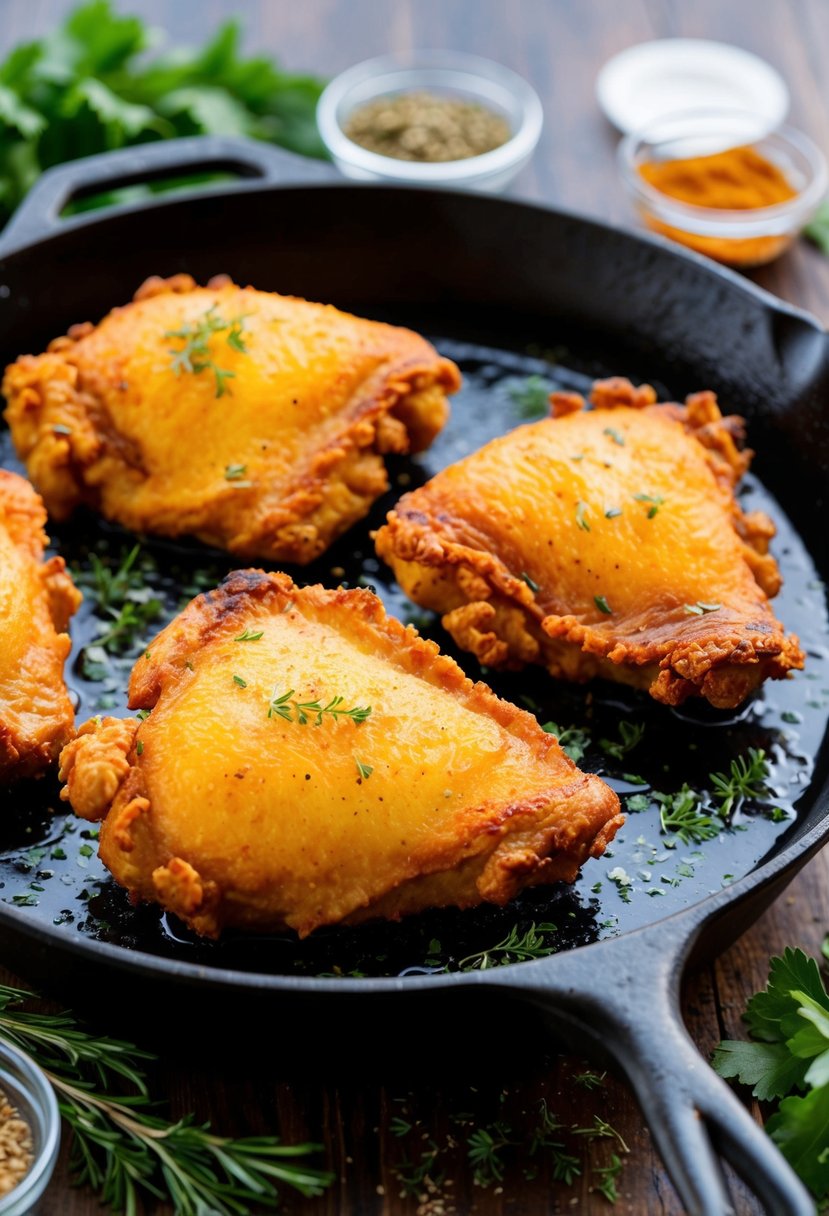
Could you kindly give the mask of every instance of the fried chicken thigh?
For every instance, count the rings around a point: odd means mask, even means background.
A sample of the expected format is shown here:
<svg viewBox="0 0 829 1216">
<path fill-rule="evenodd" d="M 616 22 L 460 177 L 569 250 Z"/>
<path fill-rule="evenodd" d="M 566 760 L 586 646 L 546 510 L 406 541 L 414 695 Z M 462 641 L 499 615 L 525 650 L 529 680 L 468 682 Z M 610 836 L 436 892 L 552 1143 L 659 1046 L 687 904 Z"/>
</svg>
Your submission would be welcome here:
<svg viewBox="0 0 829 1216">
<path fill-rule="evenodd" d="M 69 620 L 82 598 L 66 573 L 63 558 L 53 557 L 44 563 L 46 513 L 41 500 L 28 482 L 12 472 L 0 469 L 0 783 L 40 775 L 56 758 L 73 733 L 74 713 L 63 678 L 63 667 L 71 646 L 67 631 Z"/>
<path fill-rule="evenodd" d="M 653 389 L 616 379 L 595 384 L 590 411 L 577 394 L 553 394 L 555 416 L 499 437 L 402 498 L 376 537 L 377 553 L 391 565 L 404 591 L 418 604 L 443 614 L 443 624 L 458 644 L 492 667 L 517 668 L 528 662 L 543 664 L 553 676 L 580 682 L 599 675 L 647 689 L 655 699 L 671 706 L 698 695 L 719 707 L 735 707 L 766 678 L 780 678 L 804 663 L 797 639 L 786 635 L 767 602 L 781 586 L 777 565 L 766 549 L 775 529 L 765 514 L 743 514 L 733 492 L 752 455 L 738 450 L 742 420 L 722 416 L 712 392 L 689 396 L 685 405 L 657 402 Z"/>
<path fill-rule="evenodd" d="M 403 915 L 434 906 L 505 902 L 527 885 L 573 879 L 585 858 L 601 853 L 621 822 L 617 797 L 598 777 L 582 773 L 530 716 L 467 678 L 437 647 L 385 615 L 380 601 L 368 591 L 296 587 L 287 576 L 251 570 L 232 573 L 217 590 L 197 597 L 153 642 L 133 670 L 129 705 L 151 711 L 146 720 L 93 720 L 62 753 L 63 795 L 85 819 L 102 819 L 99 853 L 115 877 L 137 899 L 157 901 L 201 934 L 216 936 L 224 925 L 263 930 L 289 926 L 306 935 L 321 925 Z"/>
<path fill-rule="evenodd" d="M 40 356 L 24 355 L 8 368 L 2 388 L 8 400 L 6 415 L 18 451 L 54 519 L 63 520 L 81 503 L 132 529 L 170 536 L 190 534 L 240 555 L 305 563 L 322 553 L 335 538 L 363 516 L 388 485 L 383 455 L 427 448 L 447 419 L 446 395 L 459 387 L 458 368 L 409 330 L 356 318 L 331 307 L 236 286 L 223 276 L 201 289 L 185 274 L 167 280 L 149 279 L 128 306 L 114 309 L 99 325 L 77 325 Z"/>
</svg>

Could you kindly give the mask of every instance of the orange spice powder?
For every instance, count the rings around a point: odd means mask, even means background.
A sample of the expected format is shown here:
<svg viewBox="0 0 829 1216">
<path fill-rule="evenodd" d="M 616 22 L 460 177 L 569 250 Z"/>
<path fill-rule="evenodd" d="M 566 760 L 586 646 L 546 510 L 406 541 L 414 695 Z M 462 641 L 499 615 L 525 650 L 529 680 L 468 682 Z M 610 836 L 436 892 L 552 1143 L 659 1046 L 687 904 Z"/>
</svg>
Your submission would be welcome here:
<svg viewBox="0 0 829 1216">
<path fill-rule="evenodd" d="M 779 167 L 751 147 L 741 146 L 723 152 L 693 158 L 645 162 L 639 166 L 639 173 L 646 182 L 661 193 L 693 206 L 730 210 L 748 210 L 772 206 L 795 197 L 797 193 Z M 792 241 L 789 235 L 730 238 L 709 236 L 685 231 L 669 225 L 643 210 L 643 217 L 649 228 L 726 264 L 741 266 L 761 265 L 778 255 Z"/>
<path fill-rule="evenodd" d="M 794 197 L 797 193 L 779 167 L 750 147 L 742 146 L 718 153 L 694 158 L 645 162 L 640 166 L 639 171 L 644 180 L 662 193 L 692 205 L 709 208 L 743 210 L 774 205 Z"/>
</svg>

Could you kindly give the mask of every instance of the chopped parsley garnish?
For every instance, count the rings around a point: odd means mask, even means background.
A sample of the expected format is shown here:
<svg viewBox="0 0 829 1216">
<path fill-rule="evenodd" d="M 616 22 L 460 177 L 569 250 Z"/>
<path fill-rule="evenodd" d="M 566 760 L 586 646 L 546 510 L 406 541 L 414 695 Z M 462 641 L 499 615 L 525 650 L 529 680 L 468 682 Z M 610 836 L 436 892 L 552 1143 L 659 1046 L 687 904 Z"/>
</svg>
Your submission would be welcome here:
<svg viewBox="0 0 829 1216">
<path fill-rule="evenodd" d="M 245 688 L 247 687 L 247 683 L 240 675 L 234 674 L 232 678 L 234 683 L 240 687 Z"/>
<path fill-rule="evenodd" d="M 540 587 L 527 573 L 522 571 L 520 577 L 534 594 L 538 593 Z"/>
<path fill-rule="evenodd" d="M 544 731 L 555 735 L 559 745 L 574 763 L 578 763 L 583 757 L 590 740 L 590 735 L 587 730 L 575 727 L 563 728 L 551 720 L 541 726 Z"/>
<path fill-rule="evenodd" d="M 622 515 L 622 510 L 617 507 L 609 507 L 604 511 L 605 518 L 612 519 L 618 517 Z"/>
<path fill-rule="evenodd" d="M 226 320 L 217 312 L 218 304 L 213 304 L 200 319 L 177 330 L 166 331 L 164 337 L 181 340 L 184 344 L 180 349 L 168 351 L 173 356 L 172 367 L 175 374 L 180 376 L 182 372 L 197 374 L 207 370 L 212 371 L 215 383 L 215 395 L 218 399 L 228 392 L 227 381 L 235 377 L 235 373 L 218 365 L 210 355 L 210 342 L 214 336 L 224 333 L 227 345 L 237 352 L 248 353 L 242 335 L 245 317 L 241 315 L 231 320 Z"/>
<path fill-rule="evenodd" d="M 247 472 L 247 466 L 243 464 L 230 464 L 226 466 L 224 475 L 226 480 L 231 481 L 237 481 L 244 478 Z"/>
<path fill-rule="evenodd" d="M 325 715 L 331 716 L 335 720 L 342 718 L 349 718 L 357 725 L 363 723 L 371 714 L 372 710 L 370 706 L 359 706 L 349 709 L 342 708 L 343 696 L 335 696 L 324 706 L 320 700 L 301 702 L 294 700 L 294 689 L 278 696 L 275 688 L 269 703 L 268 718 L 278 717 L 290 722 L 296 721 L 301 725 L 306 725 L 311 717 L 315 726 L 321 726 Z"/>
<path fill-rule="evenodd" d="M 625 446 L 625 441 L 624 436 L 616 429 L 612 427 L 606 427 L 603 433 L 613 439 L 616 444 L 620 446 Z"/>
<path fill-rule="evenodd" d="M 686 614 L 701 615 L 716 611 L 722 607 L 722 603 L 707 603 L 698 601 L 693 604 L 685 603 L 683 607 Z"/>
<path fill-rule="evenodd" d="M 246 628 L 243 633 L 235 637 L 233 640 L 239 642 L 246 642 L 260 640 L 263 636 L 263 631 L 253 631 L 248 628 Z"/>
<path fill-rule="evenodd" d="M 620 760 L 641 741 L 645 731 L 645 725 L 632 723 L 622 719 L 619 724 L 620 739 L 615 741 L 604 738 L 599 740 L 599 746 L 604 753 L 615 759 Z"/>
<path fill-rule="evenodd" d="M 597 596 L 594 596 L 594 602 L 597 608 L 603 613 L 608 615 L 612 614 L 612 609 L 609 605 L 605 596 L 601 595 Z"/>
<path fill-rule="evenodd" d="M 586 517 L 587 505 L 582 500 L 576 503 L 576 521 L 579 528 L 586 531 L 591 531 L 590 525 Z"/>
<path fill-rule="evenodd" d="M 138 740 L 136 744 L 136 754 L 139 756 L 143 755 L 144 749 L 144 744 L 142 740 Z"/>
<path fill-rule="evenodd" d="M 370 777 L 374 770 L 373 766 L 367 765 L 355 758 L 355 762 L 360 779 L 367 779 Z"/>
<path fill-rule="evenodd" d="M 127 551 L 122 551 L 119 564 L 113 568 L 111 561 L 93 553 L 89 553 L 89 569 L 74 570 L 76 582 L 93 598 L 96 613 L 101 619 L 100 631 L 92 646 L 86 648 L 84 675 L 89 679 L 104 679 L 107 673 L 106 654 L 122 654 L 134 647 L 139 635 L 163 612 L 163 604 L 150 587 L 145 585 L 143 571 L 137 567 L 142 548 L 137 544 Z M 145 557 L 143 564 L 153 560 Z"/>
</svg>

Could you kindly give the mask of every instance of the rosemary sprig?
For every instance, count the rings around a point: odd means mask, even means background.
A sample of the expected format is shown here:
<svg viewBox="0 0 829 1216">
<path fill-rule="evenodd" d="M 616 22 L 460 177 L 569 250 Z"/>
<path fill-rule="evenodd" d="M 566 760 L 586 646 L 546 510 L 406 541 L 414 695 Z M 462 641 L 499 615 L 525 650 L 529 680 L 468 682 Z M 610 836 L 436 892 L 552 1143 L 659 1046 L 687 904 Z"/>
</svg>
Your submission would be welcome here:
<svg viewBox="0 0 829 1216">
<path fill-rule="evenodd" d="M 184 344 L 179 350 L 171 349 L 173 371 L 178 376 L 183 372 L 197 374 L 207 370 L 213 371 L 215 383 L 215 396 L 220 399 L 228 390 L 226 381 L 235 377 L 235 373 L 218 365 L 210 355 L 210 341 L 215 335 L 224 333 L 227 345 L 240 353 L 248 353 L 242 335 L 245 317 L 241 315 L 228 321 L 217 312 L 218 304 L 213 304 L 200 319 L 177 330 L 166 331 L 164 337 L 181 340 Z"/>
<path fill-rule="evenodd" d="M 673 795 L 656 792 L 652 796 L 660 805 L 660 823 L 662 832 L 676 835 L 685 843 L 700 843 L 718 836 L 723 825 L 702 811 L 699 795 L 685 783 L 679 791 Z"/>
<path fill-rule="evenodd" d="M 321 1193 L 334 1176 L 289 1158 L 301 1158 L 319 1149 L 311 1143 L 285 1147 L 275 1137 L 225 1138 L 212 1133 L 208 1124 L 197 1125 L 191 1116 L 169 1123 L 152 1110 L 143 1062 L 155 1058 L 127 1042 L 94 1036 L 79 1026 L 71 1013 L 43 1014 L 20 1007 L 36 994 L 0 985 L 0 1038 L 24 1050 L 42 1067 L 57 1092 L 60 1113 L 72 1131 L 70 1167 L 76 1181 L 98 1190 L 100 1199 L 116 1211 L 137 1216 L 141 1194 L 172 1201 L 177 1216 L 246 1216 L 252 1203 L 273 1205 L 277 1197 L 276 1182 L 287 1183 L 308 1197 Z M 107 1091 L 125 1081 L 137 1092 L 113 1095 Z"/>
<path fill-rule="evenodd" d="M 349 718 L 357 725 L 362 723 L 372 714 L 371 706 L 357 706 L 350 709 L 341 708 L 344 698 L 339 695 L 335 696 L 325 705 L 319 700 L 299 702 L 294 699 L 294 689 L 278 696 L 278 690 L 274 689 L 269 703 L 268 718 L 279 717 L 290 722 L 295 721 L 302 725 L 306 724 L 312 716 L 316 727 L 322 725 L 324 716 L 328 715 L 337 720 L 341 718 Z"/>
<path fill-rule="evenodd" d="M 709 774 L 709 778 L 715 791 L 714 795 L 719 801 L 717 812 L 723 819 L 728 820 L 737 804 L 745 800 L 761 799 L 766 792 L 765 782 L 769 775 L 769 766 L 763 749 L 749 748 L 747 757 L 741 756 L 731 761 L 728 774 L 718 772 Z"/>
<path fill-rule="evenodd" d="M 537 925 L 533 922 L 524 933 L 520 932 L 517 925 L 512 927 L 509 933 L 503 940 L 486 950 L 469 955 L 459 961 L 458 969 L 462 971 L 485 970 L 497 966 L 544 957 L 555 952 L 556 946 L 546 940 L 546 936 L 557 932 L 557 926 L 548 922 L 542 922 Z"/>
</svg>

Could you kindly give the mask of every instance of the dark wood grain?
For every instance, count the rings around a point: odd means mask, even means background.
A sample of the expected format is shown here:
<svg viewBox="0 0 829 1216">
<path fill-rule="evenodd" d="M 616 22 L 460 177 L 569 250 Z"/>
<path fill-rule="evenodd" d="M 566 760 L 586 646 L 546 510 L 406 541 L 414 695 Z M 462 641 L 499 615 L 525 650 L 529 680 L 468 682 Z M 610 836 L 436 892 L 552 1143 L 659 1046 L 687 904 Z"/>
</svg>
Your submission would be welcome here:
<svg viewBox="0 0 829 1216">
<path fill-rule="evenodd" d="M 619 1213 L 677 1215 L 682 1212 L 626 1083 L 609 1075 L 602 1090 L 587 1092 L 572 1081 L 585 1064 L 565 1057 L 547 1057 L 544 1044 L 527 1041 L 517 1009 L 514 1024 L 493 1027 L 492 1057 L 480 1060 L 478 1084 L 460 1091 L 428 1083 L 407 1091 L 390 1085 L 286 1082 L 275 1063 L 247 1076 L 222 1070 L 218 1054 L 197 1071 L 165 1059 L 156 1080 L 177 1114 L 192 1111 L 226 1133 L 277 1132 L 288 1141 L 319 1140 L 338 1180 L 322 1199 L 308 1202 L 284 1193 L 285 1211 L 320 1216 L 435 1216 L 452 1212 L 494 1216 L 540 1216 L 573 1211 L 593 1216 L 611 1209 L 591 1188 L 591 1167 L 607 1163 L 614 1146 L 609 1140 L 582 1141 L 585 1172 L 571 1187 L 555 1182 L 543 1166 L 535 1178 L 524 1177 L 531 1134 L 542 1099 L 566 1126 L 589 1126 L 597 1113 L 613 1124 L 630 1149 L 620 1183 Z M 792 121 L 829 149 L 824 65 L 829 64 L 829 8 L 824 0 L 693 0 L 513 0 L 509 7 L 498 0 L 310 0 L 292 4 L 263 0 L 122 0 L 121 10 L 137 12 L 181 42 L 199 38 L 219 20 L 237 13 L 245 24 L 248 47 L 274 54 L 288 67 L 332 74 L 365 57 L 411 46 L 457 47 L 499 59 L 531 79 L 543 99 L 547 124 L 535 158 L 516 184 L 516 194 L 537 197 L 626 226 L 634 223 L 613 166 L 616 137 L 593 100 L 595 74 L 610 54 L 639 41 L 668 36 L 708 37 L 733 42 L 758 53 L 782 71 L 792 91 Z M 815 954 L 829 925 L 829 858 L 824 852 L 811 863 L 763 918 L 710 968 L 687 978 L 683 1007 L 689 1029 L 704 1055 L 724 1036 L 738 1037 L 746 999 L 766 981 L 769 955 L 793 944 Z M 829 261 L 802 242 L 779 262 L 755 274 L 761 285 L 829 321 Z M 465 1133 L 456 1120 L 458 1111 L 471 1111 L 480 1126 L 500 1118 L 510 1126 L 516 1162 L 501 1186 L 475 1187 L 466 1157 Z M 70 6 L 67 0 L 3 0 L 0 50 L 48 30 Z M 397 1173 L 406 1155 L 423 1151 L 431 1138 L 441 1149 L 443 1206 L 401 1197 Z M 90 1193 L 70 1190 L 63 1158 L 41 1211 L 43 1216 L 89 1216 L 100 1209 Z M 388 1129 L 395 1114 L 416 1123 L 417 1132 L 399 1140 Z M 749 1216 L 762 1209 L 738 1184 L 734 1188 L 739 1213 Z"/>
</svg>

